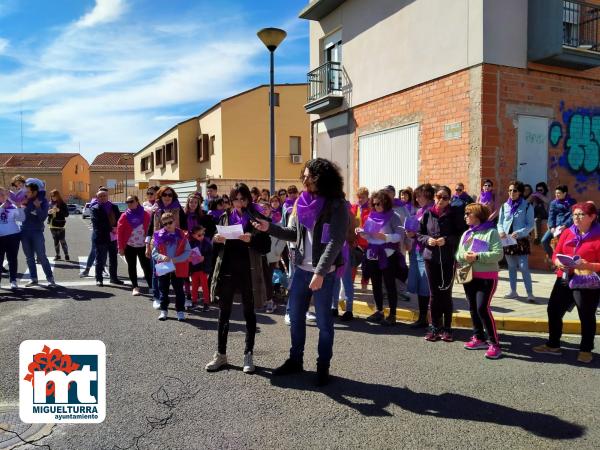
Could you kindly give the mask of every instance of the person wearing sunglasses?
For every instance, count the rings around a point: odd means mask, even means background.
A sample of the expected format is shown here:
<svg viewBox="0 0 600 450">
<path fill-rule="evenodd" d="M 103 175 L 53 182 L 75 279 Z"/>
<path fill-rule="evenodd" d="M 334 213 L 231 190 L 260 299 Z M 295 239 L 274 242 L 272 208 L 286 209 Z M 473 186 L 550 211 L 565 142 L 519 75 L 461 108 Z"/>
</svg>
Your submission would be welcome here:
<svg viewBox="0 0 600 450">
<path fill-rule="evenodd" d="M 510 292 L 503 297 L 509 299 L 517 299 L 517 268 L 521 271 L 529 302 L 536 302 L 533 294 L 532 283 L 528 262 L 530 251 L 529 235 L 534 227 L 534 214 L 532 205 L 523 199 L 524 183 L 515 180 L 509 183 L 508 193 L 509 199 L 501 206 L 497 228 L 501 239 L 504 239 L 503 245 L 509 273 Z M 505 241 L 509 235 L 516 243 Z"/>
<path fill-rule="evenodd" d="M 164 226 L 161 222 L 161 217 L 165 212 L 169 212 L 173 215 L 176 227 L 185 230 L 187 229 L 187 217 L 184 210 L 178 200 L 177 193 L 170 186 L 162 186 L 156 193 L 157 200 L 152 208 L 152 214 L 146 237 L 146 256 L 151 259 L 151 239 L 155 232 L 160 230 Z M 153 268 L 153 277 L 152 286 L 154 299 L 153 304 L 154 309 L 160 309 L 158 278 Z"/>
<path fill-rule="evenodd" d="M 459 205 L 451 206 L 451 192 L 449 187 L 440 185 L 435 196 L 435 204 L 423 216 L 420 223 L 420 229 L 417 235 L 418 244 L 423 248 L 423 256 L 431 295 L 430 300 L 430 309 L 431 321 L 429 329 L 426 334 L 425 340 L 432 342 L 440 340 L 447 342 L 453 342 L 452 325 L 453 304 L 452 297 L 452 289 L 454 277 L 455 255 L 461 236 L 466 227 L 463 215 L 465 209 Z"/>
<path fill-rule="evenodd" d="M 553 255 L 553 262 L 557 268 L 557 277 L 549 299 L 547 309 L 549 333 L 549 340 L 544 344 L 533 348 L 533 352 L 561 356 L 561 340 L 563 324 L 563 318 L 566 312 L 576 306 L 581 324 L 581 339 L 577 361 L 588 364 L 593 361 L 594 340 L 597 326 L 596 321 L 596 313 L 600 300 L 600 280 L 598 276 L 600 269 L 600 224 L 598 224 L 598 211 L 595 205 L 590 202 L 575 204 L 572 208 L 572 217 L 574 223 L 561 234 Z M 573 263 L 563 258 L 573 258 L 580 258 Z"/>
<path fill-rule="evenodd" d="M 127 209 L 119 218 L 117 225 L 117 243 L 119 254 L 125 257 L 128 268 L 128 273 L 132 286 L 132 295 L 136 296 L 140 295 L 137 272 L 137 261 L 139 261 L 143 271 L 146 282 L 149 288 L 152 286 L 152 268 L 150 259 L 145 255 L 145 237 L 151 221 L 151 214 L 140 203 L 138 197 L 134 195 L 129 195 L 126 200 Z"/>
<path fill-rule="evenodd" d="M 142 205 L 145 209 L 151 212 L 153 207 L 156 202 L 156 193 L 158 192 L 159 188 L 158 186 L 152 186 L 147 189 L 146 194 L 146 200 Z"/>
<path fill-rule="evenodd" d="M 495 222 L 497 219 L 499 212 L 498 208 L 496 206 L 496 198 L 495 194 L 493 190 L 493 183 L 491 179 L 486 179 L 483 183 L 481 191 L 479 195 L 476 199 L 476 202 L 485 205 L 489 210 L 491 212 L 487 220 Z"/>
<path fill-rule="evenodd" d="M 218 304 L 220 309 L 218 322 L 217 349 L 212 359 L 204 368 L 210 372 L 217 371 L 228 364 L 227 353 L 228 330 L 234 295 L 240 290 L 246 329 L 243 370 L 244 373 L 253 373 L 255 369 L 253 357 L 256 331 L 256 319 L 255 308 L 262 308 L 266 297 L 266 290 L 262 257 L 270 251 L 271 241 L 268 235 L 255 229 L 251 222 L 265 219 L 256 208 L 247 185 L 243 183 L 237 183 L 230 192 L 233 209 L 220 217 L 219 225 L 224 226 L 240 225 L 244 233 L 235 239 L 229 239 L 218 233 L 213 237 L 213 252 L 216 256 L 211 284 L 211 296 Z"/>
<path fill-rule="evenodd" d="M 152 243 L 152 258 L 156 264 L 170 262 L 175 266 L 175 271 L 164 274 L 158 277 L 158 281 L 160 306 L 160 312 L 158 320 L 164 321 L 168 318 L 169 290 L 172 285 L 175 295 L 175 301 L 177 317 L 178 321 L 185 321 L 185 302 L 184 283 L 187 279 L 189 275 L 189 259 L 191 252 L 191 248 L 188 240 L 185 235 L 184 231 L 176 226 L 175 215 L 170 212 L 164 212 L 160 218 L 163 227 L 153 234 Z"/>
<path fill-rule="evenodd" d="M 96 285 L 100 287 L 103 286 L 103 272 L 108 256 L 109 264 L 109 275 L 111 284 L 122 285 L 125 283 L 118 279 L 117 270 L 118 253 L 117 244 L 117 226 L 121 213 L 116 205 L 110 202 L 108 192 L 104 191 L 98 191 L 96 195 L 97 203 L 91 207 L 91 220 L 95 242 L 96 254 Z"/>
<path fill-rule="evenodd" d="M 465 187 L 463 182 L 457 182 L 455 188 L 455 192 L 452 196 L 451 201 L 451 206 L 458 206 L 464 210 L 465 206 L 469 204 L 474 202 L 473 198 L 466 192 Z"/>
</svg>

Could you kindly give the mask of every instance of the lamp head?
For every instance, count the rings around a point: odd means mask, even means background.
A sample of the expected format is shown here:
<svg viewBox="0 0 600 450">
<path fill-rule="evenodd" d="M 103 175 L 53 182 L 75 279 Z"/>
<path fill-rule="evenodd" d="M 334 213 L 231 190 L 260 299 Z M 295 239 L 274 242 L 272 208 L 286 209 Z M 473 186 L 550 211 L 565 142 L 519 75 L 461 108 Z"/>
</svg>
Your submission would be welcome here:
<svg viewBox="0 0 600 450">
<path fill-rule="evenodd" d="M 273 52 L 285 38 L 287 34 L 284 30 L 276 28 L 264 28 L 257 32 L 257 35 L 269 51 Z"/>
</svg>

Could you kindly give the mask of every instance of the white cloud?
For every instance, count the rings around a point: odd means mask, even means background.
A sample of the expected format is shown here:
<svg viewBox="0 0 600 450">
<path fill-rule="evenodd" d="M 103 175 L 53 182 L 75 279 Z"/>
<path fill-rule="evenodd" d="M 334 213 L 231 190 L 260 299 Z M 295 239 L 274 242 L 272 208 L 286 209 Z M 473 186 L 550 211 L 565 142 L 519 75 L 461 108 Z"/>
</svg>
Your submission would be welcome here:
<svg viewBox="0 0 600 450">
<path fill-rule="evenodd" d="M 108 23 L 115 21 L 125 12 L 126 8 L 125 2 L 122 0 L 96 0 L 96 3 L 93 9 L 76 22 L 75 26 L 81 28 L 92 27 L 99 24 Z"/>
<path fill-rule="evenodd" d="M 4 53 L 5 52 L 9 45 L 9 41 L 7 39 L 3 38 L 0 37 L 0 55 Z"/>
</svg>

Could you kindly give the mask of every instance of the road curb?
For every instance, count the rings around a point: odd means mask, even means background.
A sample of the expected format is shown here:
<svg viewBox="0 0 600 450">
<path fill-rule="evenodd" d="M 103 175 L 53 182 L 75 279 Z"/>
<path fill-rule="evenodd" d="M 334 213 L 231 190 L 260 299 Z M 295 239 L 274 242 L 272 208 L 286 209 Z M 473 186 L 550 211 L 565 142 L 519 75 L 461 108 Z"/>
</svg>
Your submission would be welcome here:
<svg viewBox="0 0 600 450">
<path fill-rule="evenodd" d="M 494 315 L 496 325 L 498 330 L 528 332 L 537 332 L 548 333 L 548 321 L 543 319 Z M 355 317 L 365 318 L 372 314 L 375 310 L 374 305 L 360 301 L 353 301 L 353 313 Z M 460 328 L 472 328 L 471 318 L 469 313 L 460 312 L 453 314 L 453 327 Z M 418 311 L 410 309 L 397 308 L 396 316 L 399 321 L 415 321 L 418 317 Z M 568 334 L 580 334 L 580 321 L 566 320 L 563 323 L 563 333 Z M 340 309 L 345 310 L 345 302 L 340 300 Z M 600 322 L 597 325 L 597 333 L 600 333 Z M 389 309 L 385 307 L 385 314 L 389 314 Z"/>
</svg>

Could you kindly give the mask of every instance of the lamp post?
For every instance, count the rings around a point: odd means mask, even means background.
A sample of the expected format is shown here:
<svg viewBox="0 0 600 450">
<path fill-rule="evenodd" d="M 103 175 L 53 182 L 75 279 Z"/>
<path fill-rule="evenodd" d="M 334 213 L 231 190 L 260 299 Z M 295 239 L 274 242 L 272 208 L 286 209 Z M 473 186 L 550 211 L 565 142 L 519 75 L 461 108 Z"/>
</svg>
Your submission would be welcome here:
<svg viewBox="0 0 600 450">
<path fill-rule="evenodd" d="M 275 190 L 275 143 L 274 92 L 274 52 L 287 35 L 287 34 L 284 30 L 276 28 L 264 28 L 257 32 L 257 35 L 270 52 L 270 93 L 269 97 L 270 115 L 270 191 L 272 195 Z"/>
<path fill-rule="evenodd" d="M 128 194 L 128 177 L 127 179 L 128 164 L 127 162 L 131 159 L 131 155 L 129 154 L 127 154 L 123 156 L 123 160 L 125 161 L 125 199 L 127 198 Z"/>
</svg>

